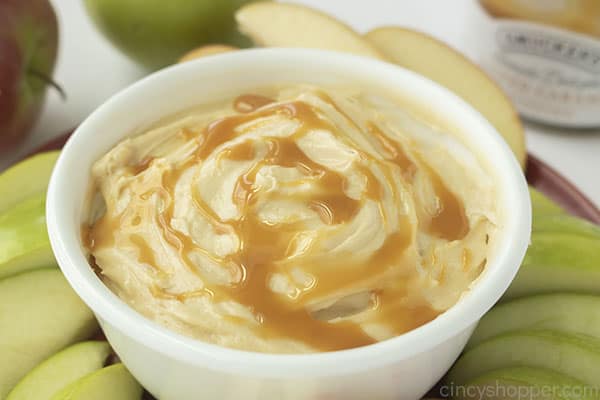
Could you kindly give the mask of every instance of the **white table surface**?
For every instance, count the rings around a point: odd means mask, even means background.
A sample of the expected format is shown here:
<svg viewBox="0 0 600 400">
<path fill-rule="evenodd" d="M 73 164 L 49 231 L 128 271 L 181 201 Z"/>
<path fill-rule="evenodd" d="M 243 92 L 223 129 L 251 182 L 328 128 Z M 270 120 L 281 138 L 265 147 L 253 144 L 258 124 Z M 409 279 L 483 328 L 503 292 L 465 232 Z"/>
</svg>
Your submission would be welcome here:
<svg viewBox="0 0 600 400">
<path fill-rule="evenodd" d="M 42 115 L 29 140 L 16 152 L 0 160 L 0 164 L 6 165 L 11 160 L 75 126 L 108 97 L 147 73 L 118 52 L 97 32 L 83 9 L 82 0 L 51 0 L 58 15 L 60 26 L 60 48 L 55 77 L 69 96 L 65 102 L 54 92 L 49 93 Z M 419 29 L 449 43 L 475 60 L 473 40 L 477 40 L 477 34 L 471 30 L 473 18 L 486 18 L 474 0 L 294 0 L 324 10 L 349 24 L 361 33 L 377 26 L 393 24 Z M 598 205 L 600 205 L 600 129 L 594 132 L 577 132 L 527 125 L 528 150 L 550 164 L 574 183 Z"/>
</svg>

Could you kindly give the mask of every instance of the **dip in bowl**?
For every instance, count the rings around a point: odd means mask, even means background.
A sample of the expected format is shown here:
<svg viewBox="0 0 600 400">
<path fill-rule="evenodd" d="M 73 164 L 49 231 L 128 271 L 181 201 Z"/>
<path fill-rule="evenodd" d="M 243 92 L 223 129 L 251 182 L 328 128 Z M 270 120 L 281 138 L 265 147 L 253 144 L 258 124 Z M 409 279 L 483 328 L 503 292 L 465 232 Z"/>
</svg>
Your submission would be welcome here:
<svg viewBox="0 0 600 400">
<path fill-rule="evenodd" d="M 349 398 L 418 398 L 436 382 L 460 353 L 477 320 L 496 302 L 515 275 L 528 243 L 530 212 L 525 180 L 507 145 L 482 117 L 453 95 L 422 77 L 388 64 L 347 55 L 311 50 L 270 49 L 239 52 L 173 67 L 142 80 L 105 103 L 81 125 L 65 147 L 53 174 L 48 197 L 48 225 L 54 250 L 68 280 L 96 314 L 110 342 L 133 374 L 160 399 L 225 398 L 260 398 L 311 399 L 331 396 Z"/>
</svg>

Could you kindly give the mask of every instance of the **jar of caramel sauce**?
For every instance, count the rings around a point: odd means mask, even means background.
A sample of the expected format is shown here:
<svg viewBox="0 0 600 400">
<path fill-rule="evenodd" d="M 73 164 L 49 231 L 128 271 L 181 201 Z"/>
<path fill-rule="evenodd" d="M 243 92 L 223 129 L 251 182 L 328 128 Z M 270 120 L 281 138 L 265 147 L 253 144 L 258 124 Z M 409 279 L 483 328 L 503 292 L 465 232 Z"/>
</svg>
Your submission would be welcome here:
<svg viewBox="0 0 600 400">
<path fill-rule="evenodd" d="M 480 5 L 491 19 L 493 27 L 488 33 L 480 50 L 482 66 L 498 81 L 512 99 L 522 116 L 531 120 L 552 125 L 575 128 L 587 128 L 600 127 L 600 0 L 479 0 Z"/>
</svg>

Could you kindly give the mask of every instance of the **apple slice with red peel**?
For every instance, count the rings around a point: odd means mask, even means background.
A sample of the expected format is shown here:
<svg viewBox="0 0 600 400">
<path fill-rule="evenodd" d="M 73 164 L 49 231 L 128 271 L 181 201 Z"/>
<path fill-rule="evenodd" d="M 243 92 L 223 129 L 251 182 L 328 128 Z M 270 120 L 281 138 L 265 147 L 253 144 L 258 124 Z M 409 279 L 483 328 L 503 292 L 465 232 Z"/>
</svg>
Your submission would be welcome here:
<svg viewBox="0 0 600 400">
<path fill-rule="evenodd" d="M 250 37 L 256 45 L 266 47 L 293 47 L 323 49 L 344 52 L 380 59 L 386 59 L 377 49 L 348 26 L 330 16 L 311 8 L 295 4 L 272 2 L 259 2 L 248 4 L 237 11 L 235 17 L 240 31 Z"/>
<path fill-rule="evenodd" d="M 239 48 L 227 45 L 217 44 L 213 44 L 199 47 L 190 51 L 180 58 L 179 63 L 188 61 L 208 56 L 239 50 Z"/>
<path fill-rule="evenodd" d="M 124 366 L 125 365 L 119 363 L 106 367 L 81 378 L 63 389 L 50 399 L 54 400 L 140 400 L 142 393 L 142 388 Z"/>
<path fill-rule="evenodd" d="M 485 73 L 478 67 L 464 56 L 447 45 L 423 33 L 398 27 L 382 27 L 365 34 L 365 38 L 391 61 L 401 66 L 418 73 L 436 82 L 452 91 L 479 111 L 496 129 L 504 138 L 509 145 L 522 167 L 524 167 L 526 158 L 525 137 L 523 128 L 514 106 L 499 86 Z"/>
<path fill-rule="evenodd" d="M 29 197 L 35 194 L 46 191 L 54 165 L 60 153 L 59 151 L 51 151 L 34 155 L 14 165 L 0 174 L 0 192 L 2 192 L 2 196 L 0 196 L 0 213 L 1 213 Z"/>
<path fill-rule="evenodd" d="M 93 372 L 103 368 L 111 351 L 108 341 L 91 341 L 76 344 L 69 347 L 52 356 L 34 368 L 19 382 L 9 394 L 6 400 L 16 400 L 49 399 L 58 392 L 75 381 Z"/>
<path fill-rule="evenodd" d="M 0 215 L 0 278 L 2 278 L 33 269 L 56 266 L 56 262 L 48 239 L 45 216 L 45 193 L 41 193 L 25 200 Z"/>
<path fill-rule="evenodd" d="M 0 280 L 0 354 L 2 358 L 0 365 L 0 398 L 4 399 L 17 382 L 39 363 L 58 351 L 72 344 L 90 337 L 97 330 L 98 326 L 93 314 L 74 292 L 58 269 L 38 269 Z"/>
</svg>

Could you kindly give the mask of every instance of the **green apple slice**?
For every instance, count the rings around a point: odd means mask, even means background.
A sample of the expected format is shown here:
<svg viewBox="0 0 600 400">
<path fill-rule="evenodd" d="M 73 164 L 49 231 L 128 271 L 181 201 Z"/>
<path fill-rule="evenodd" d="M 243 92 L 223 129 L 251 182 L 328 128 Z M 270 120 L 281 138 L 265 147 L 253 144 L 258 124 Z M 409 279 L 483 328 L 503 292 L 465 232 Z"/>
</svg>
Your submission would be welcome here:
<svg viewBox="0 0 600 400">
<path fill-rule="evenodd" d="M 600 293 L 600 239 L 592 238 L 586 236 L 551 232 L 536 232 L 531 235 L 532 242 L 526 254 L 522 265 L 516 277 L 503 297 L 504 300 L 535 294 L 558 292 Z"/>
<path fill-rule="evenodd" d="M 139 384 L 127 370 L 124 365 L 119 363 L 99 370 L 81 378 L 63 389 L 51 398 L 53 400 L 136 400 L 141 399 L 142 389 Z"/>
<path fill-rule="evenodd" d="M 467 345 L 467 350 L 490 338 L 511 332 L 536 329 L 549 330 L 567 333 L 588 335 L 600 339 L 600 296 L 580 294 L 549 294 L 521 298 L 497 305 L 482 318 Z"/>
<path fill-rule="evenodd" d="M 57 265 L 51 249 L 47 232 L 45 216 L 45 194 L 41 193 L 27 199 L 6 211 L 0 215 L 0 278 L 31 269 Z"/>
<path fill-rule="evenodd" d="M 534 219 L 539 216 L 548 215 L 565 214 L 565 211 L 556 203 L 543 194 L 533 187 L 529 185 L 529 190 L 532 206 L 532 210 L 534 215 Z"/>
<path fill-rule="evenodd" d="M 108 343 L 104 341 L 92 341 L 75 344 L 48 358 L 28 373 L 14 388 L 5 400 L 49 400 L 52 396 L 71 383 L 103 367 L 111 351 Z"/>
<path fill-rule="evenodd" d="M 524 399 L 535 400 L 549 399 L 564 400 L 589 400 L 598 399 L 597 389 L 585 384 L 574 378 L 547 369 L 523 367 L 515 367 L 496 370 L 492 371 L 470 381 L 463 387 L 455 388 L 456 395 L 452 399 L 471 400 L 520 400 Z"/>
<path fill-rule="evenodd" d="M 591 223 L 582 219 L 564 214 L 556 214 L 552 215 L 548 215 L 534 216 L 532 223 L 532 232 L 551 232 L 584 236 L 600 240 L 600 226 Z"/>
<path fill-rule="evenodd" d="M 18 203 L 35 194 L 41 192 L 45 193 L 47 188 L 53 167 L 60 153 L 59 151 L 51 151 L 38 154 L 30 157 L 16 164 L 0 174 L 0 191 L 2 195 L 0 198 L 0 213 L 10 208 Z"/>
<path fill-rule="evenodd" d="M 451 369 L 445 380 L 448 384 L 462 385 L 483 374 L 497 369 L 515 367 L 532 367 L 549 369 L 578 379 L 582 382 L 600 388 L 600 340 L 586 335 L 572 335 L 545 330 L 537 331 L 522 331 L 499 336 L 483 342 L 464 353 Z"/>
<path fill-rule="evenodd" d="M 20 379 L 39 363 L 63 348 L 91 336 L 97 330 L 98 326 L 93 314 L 74 292 L 58 269 L 38 269 L 0 280 L 0 398 L 4 398 Z"/>
</svg>

